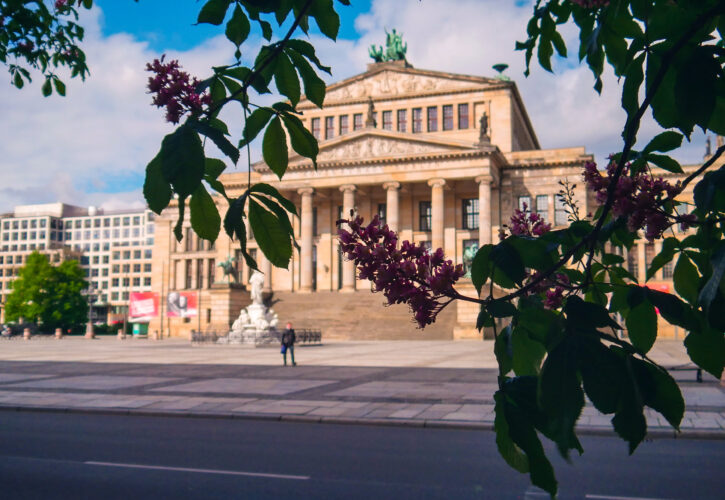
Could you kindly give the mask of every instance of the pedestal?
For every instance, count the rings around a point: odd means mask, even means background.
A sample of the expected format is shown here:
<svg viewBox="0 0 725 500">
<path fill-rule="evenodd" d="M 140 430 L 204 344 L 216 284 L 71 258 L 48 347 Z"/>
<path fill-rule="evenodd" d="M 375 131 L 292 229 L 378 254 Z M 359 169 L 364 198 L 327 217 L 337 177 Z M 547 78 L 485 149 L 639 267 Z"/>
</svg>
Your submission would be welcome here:
<svg viewBox="0 0 725 500">
<path fill-rule="evenodd" d="M 242 309 L 251 303 L 250 294 L 243 285 L 234 283 L 216 283 L 206 292 L 210 295 L 211 321 L 207 326 L 219 332 L 228 332 L 232 324 L 239 314 Z M 199 314 L 203 313 L 200 309 Z"/>
</svg>

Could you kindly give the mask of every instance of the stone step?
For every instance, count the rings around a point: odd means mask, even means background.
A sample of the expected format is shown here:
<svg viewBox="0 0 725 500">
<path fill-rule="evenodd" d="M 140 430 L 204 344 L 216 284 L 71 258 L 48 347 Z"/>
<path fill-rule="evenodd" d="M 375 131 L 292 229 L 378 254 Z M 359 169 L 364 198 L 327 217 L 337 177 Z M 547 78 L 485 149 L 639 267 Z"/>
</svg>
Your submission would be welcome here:
<svg viewBox="0 0 725 500">
<path fill-rule="evenodd" d="M 419 329 L 413 319 L 413 314 L 407 305 L 399 304 L 388 306 L 384 305 L 386 298 L 381 294 L 363 290 L 350 293 L 323 291 L 306 294 L 287 292 L 276 292 L 272 298 L 272 307 L 279 317 L 279 327 L 283 328 L 287 321 L 292 322 L 295 328 L 316 328 L 322 330 L 323 340 L 452 340 L 456 318 L 456 309 L 452 304 L 439 313 L 435 323 L 423 329 Z"/>
</svg>

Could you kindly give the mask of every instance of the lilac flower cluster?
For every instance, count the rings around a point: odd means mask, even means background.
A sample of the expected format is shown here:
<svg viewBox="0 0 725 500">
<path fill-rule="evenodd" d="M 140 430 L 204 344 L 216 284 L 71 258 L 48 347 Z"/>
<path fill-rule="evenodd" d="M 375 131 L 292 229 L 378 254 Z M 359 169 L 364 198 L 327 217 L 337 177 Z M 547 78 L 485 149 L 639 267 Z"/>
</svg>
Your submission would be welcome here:
<svg viewBox="0 0 725 500">
<path fill-rule="evenodd" d="M 567 275 L 562 273 L 557 273 L 552 276 L 543 280 L 538 283 L 530 290 L 529 295 L 543 294 L 544 298 L 543 306 L 547 309 L 557 309 L 562 305 L 564 296 L 564 291 L 570 287 L 570 281 Z M 539 273 L 535 272 L 529 276 L 528 281 L 535 279 Z"/>
<path fill-rule="evenodd" d="M 507 237 L 506 228 L 508 227 L 512 235 L 517 236 L 537 237 L 543 235 L 551 230 L 551 224 L 546 223 L 538 213 L 528 213 L 528 206 L 524 202 L 522 211 L 517 208 L 510 220 L 510 224 L 502 227 L 499 231 L 499 238 L 502 240 Z"/>
<path fill-rule="evenodd" d="M 645 227 L 645 237 L 650 241 L 657 239 L 672 223 L 668 216 L 660 207 L 667 199 L 672 200 L 682 191 L 680 180 L 674 186 L 661 178 L 655 179 L 649 172 L 641 171 L 633 176 L 629 175 L 629 165 L 626 165 L 618 181 L 613 194 L 612 214 L 615 218 L 626 217 L 628 229 L 633 232 Z M 606 202 L 609 187 L 617 166 L 615 162 L 611 162 L 607 167 L 607 176 L 602 176 L 594 162 L 586 162 L 583 175 L 589 189 L 595 192 L 597 201 L 602 204 Z M 676 219 L 686 228 L 695 220 L 689 216 L 683 216 Z"/>
<path fill-rule="evenodd" d="M 56 0 L 55 3 L 55 9 L 57 10 L 61 10 L 65 8 L 68 3 L 68 0 Z"/>
<path fill-rule="evenodd" d="M 454 294 L 453 286 L 464 274 L 462 265 L 454 265 L 451 260 L 445 260 L 444 254 L 441 248 L 431 253 L 424 247 L 404 240 L 398 249 L 398 238 L 395 232 L 390 230 L 386 224 L 382 226 L 377 214 L 368 226 L 364 226 L 362 217 L 351 214 L 350 220 L 344 219 L 337 221 L 339 239 L 342 251 L 348 259 L 354 261 L 359 273 L 359 278 L 374 282 L 374 291 L 382 291 L 390 304 L 407 303 L 413 312 L 415 320 L 421 329 L 434 322 L 438 313 L 451 301 Z M 344 228 L 341 224 L 347 224 L 349 230 Z"/>
<path fill-rule="evenodd" d="M 203 106 L 211 104 L 211 97 L 207 92 L 197 93 L 196 88 L 199 82 L 196 78 L 191 78 L 187 72 L 181 71 L 180 66 L 177 60 L 172 60 L 167 63 L 163 63 L 165 55 L 160 60 L 156 59 L 146 65 L 146 70 L 155 73 L 155 77 L 150 77 L 148 81 L 148 88 L 151 94 L 155 94 L 152 103 L 158 107 L 166 107 L 166 120 L 175 124 L 179 122 L 182 115 L 187 112 L 200 112 Z"/>
</svg>

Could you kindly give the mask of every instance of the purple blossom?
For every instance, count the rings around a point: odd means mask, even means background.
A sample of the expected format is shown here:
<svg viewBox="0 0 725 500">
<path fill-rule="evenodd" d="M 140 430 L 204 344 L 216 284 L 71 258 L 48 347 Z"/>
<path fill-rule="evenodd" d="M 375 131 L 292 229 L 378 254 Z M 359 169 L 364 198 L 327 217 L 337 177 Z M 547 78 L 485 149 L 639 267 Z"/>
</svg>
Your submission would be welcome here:
<svg viewBox="0 0 725 500">
<path fill-rule="evenodd" d="M 398 249 L 398 239 L 397 234 L 381 223 L 377 214 L 367 226 L 363 226 L 363 219 L 350 213 L 351 218 L 337 221 L 340 247 L 347 259 L 354 261 L 358 271 L 358 278 L 373 281 L 373 292 L 383 292 L 388 304 L 408 303 L 420 329 L 434 322 L 438 313 L 449 303 L 454 293 L 453 286 L 464 273 L 462 265 L 454 265 L 451 260 L 446 260 L 442 248 L 429 253 L 424 246 L 407 241 L 403 241 Z"/>
<path fill-rule="evenodd" d="M 147 86 L 150 93 L 155 94 L 152 103 L 158 107 L 166 107 L 166 120 L 175 124 L 179 122 L 182 115 L 188 112 L 194 113 L 202 111 L 203 106 L 212 104 L 211 97 L 207 92 L 197 93 L 196 88 L 199 82 L 196 78 L 191 78 L 187 72 L 181 71 L 180 66 L 177 60 L 172 60 L 164 64 L 164 56 L 146 65 L 146 70 L 155 73 L 154 77 L 149 77 Z"/>
</svg>

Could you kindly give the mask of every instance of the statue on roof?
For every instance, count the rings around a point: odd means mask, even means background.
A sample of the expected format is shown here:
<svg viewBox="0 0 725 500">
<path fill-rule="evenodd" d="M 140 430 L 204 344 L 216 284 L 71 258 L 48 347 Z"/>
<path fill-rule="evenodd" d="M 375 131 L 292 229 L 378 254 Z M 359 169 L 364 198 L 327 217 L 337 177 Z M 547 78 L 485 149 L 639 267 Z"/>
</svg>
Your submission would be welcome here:
<svg viewBox="0 0 725 500">
<path fill-rule="evenodd" d="M 386 46 L 384 50 L 382 46 L 371 45 L 369 48 L 369 56 L 376 62 L 382 62 L 389 61 L 406 60 L 407 44 L 402 42 L 402 34 L 397 33 L 396 29 L 392 29 L 392 32 L 385 31 L 386 35 Z"/>
</svg>

